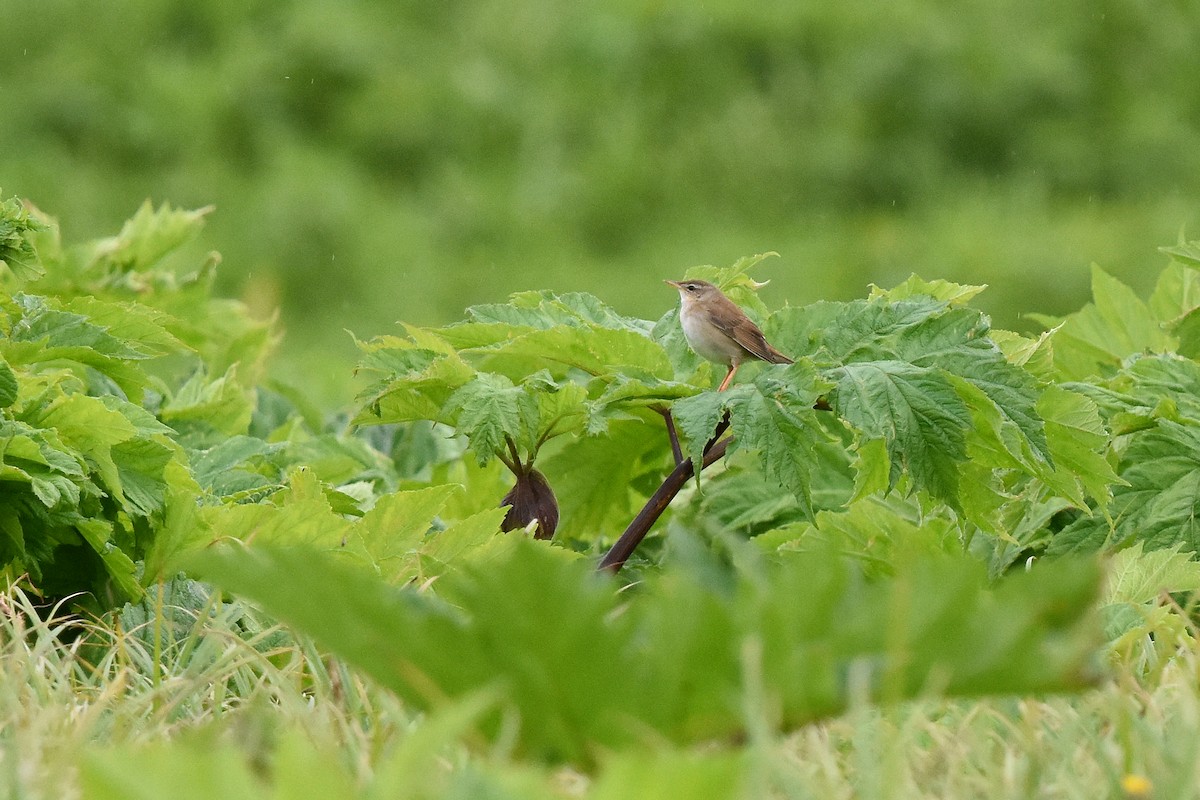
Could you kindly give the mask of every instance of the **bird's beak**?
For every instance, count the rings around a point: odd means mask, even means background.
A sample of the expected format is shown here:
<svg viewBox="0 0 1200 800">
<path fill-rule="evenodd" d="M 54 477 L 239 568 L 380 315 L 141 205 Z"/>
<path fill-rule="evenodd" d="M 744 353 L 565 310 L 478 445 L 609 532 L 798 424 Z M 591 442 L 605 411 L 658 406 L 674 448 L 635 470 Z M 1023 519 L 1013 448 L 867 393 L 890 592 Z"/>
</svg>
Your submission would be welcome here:
<svg viewBox="0 0 1200 800">
<path fill-rule="evenodd" d="M 680 288 L 680 284 L 678 281 L 668 280 L 664 280 L 664 283 L 672 286 L 676 288 Z"/>
</svg>

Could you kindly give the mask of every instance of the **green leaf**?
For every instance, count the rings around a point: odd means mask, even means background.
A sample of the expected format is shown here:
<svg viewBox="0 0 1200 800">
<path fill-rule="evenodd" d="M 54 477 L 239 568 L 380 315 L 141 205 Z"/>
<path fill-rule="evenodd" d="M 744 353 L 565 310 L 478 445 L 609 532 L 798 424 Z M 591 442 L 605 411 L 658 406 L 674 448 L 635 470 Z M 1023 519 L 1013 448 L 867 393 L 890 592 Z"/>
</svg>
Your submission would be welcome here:
<svg viewBox="0 0 1200 800">
<path fill-rule="evenodd" d="M 6 361 L 0 357 L 0 408 L 8 408 L 14 404 L 18 396 L 19 387 L 16 375 Z"/>
<path fill-rule="evenodd" d="M 1122 454 L 1118 474 L 1126 485 L 1115 488 L 1109 513 L 1112 521 L 1093 517 L 1079 519 L 1059 533 L 1052 542 L 1050 552 L 1055 553 L 1096 550 L 1141 540 L 1147 549 L 1168 548 L 1177 545 L 1192 551 L 1200 551 L 1200 429 L 1160 419 L 1155 427 L 1132 435 Z"/>
<path fill-rule="evenodd" d="M 603 385 L 603 390 L 597 398 L 589 403 L 586 430 L 589 435 L 605 432 L 609 423 L 615 420 L 637 418 L 635 411 L 643 408 L 660 409 L 670 407 L 676 401 L 699 394 L 698 388 L 690 383 L 655 379 L 634 378 L 618 373 L 609 381 L 596 381 L 593 385 Z"/>
<path fill-rule="evenodd" d="M 788 525 L 764 535 L 758 545 L 784 551 L 837 553 L 860 561 L 866 574 L 871 576 L 892 575 L 902 561 L 896 553 L 925 558 L 933 554 L 962 554 L 960 526 L 947 514 L 924 515 L 909 501 L 878 497 L 872 497 L 851 504 L 843 510 L 824 510 L 817 513 L 812 520 Z"/>
<path fill-rule="evenodd" d="M 293 472 L 289 478 L 290 491 L 271 496 L 279 505 L 255 503 L 203 508 L 201 514 L 205 526 L 210 528 L 214 537 L 247 542 L 301 544 L 320 549 L 335 550 L 343 547 L 351 529 L 349 521 L 333 511 L 326 496 L 312 476 L 301 469 Z"/>
<path fill-rule="evenodd" d="M 145 554 L 145 575 L 148 580 L 162 580 L 172 571 L 177 561 L 185 552 L 208 543 L 212 540 L 211 530 L 198 505 L 199 488 L 185 467 L 176 461 L 167 465 L 163 473 L 167 485 L 162 522 Z"/>
<path fill-rule="evenodd" d="M 126 500 L 119 471 L 113 455 L 114 446 L 135 438 L 138 432 L 124 415 L 107 407 L 100 399 L 83 395 L 70 395 L 57 402 L 38 419 L 38 424 L 54 429 L 66 444 L 91 460 L 106 488 L 124 504 Z"/>
<path fill-rule="evenodd" d="M 529 432 L 536 428 L 537 409 L 523 388 L 515 385 L 506 376 L 482 372 L 458 389 L 448 398 L 446 412 L 454 421 L 458 431 L 466 435 L 480 465 L 485 465 L 494 455 L 507 453 L 506 438 L 522 441 L 529 439 Z"/>
<path fill-rule="evenodd" d="M 947 303 L 953 306 L 964 305 L 986 289 L 987 285 L 972 285 L 958 284 L 943 280 L 925 281 L 914 273 L 902 283 L 891 289 L 884 290 L 874 284 L 870 285 L 869 300 L 881 298 L 892 301 L 926 297 Z"/>
<path fill-rule="evenodd" d="M 888 488 L 894 487 L 902 472 L 908 472 L 915 484 L 953 505 L 957 504 L 958 464 L 966 458 L 966 433 L 971 424 L 970 414 L 948 379 L 937 371 L 898 361 L 849 363 L 826 374 L 837 385 L 830 398 L 836 414 L 857 430 L 862 441 L 881 439 L 886 443 L 892 464 Z"/>
<path fill-rule="evenodd" d="M 576 370 L 590 377 L 628 371 L 635 375 L 668 379 L 673 377 L 673 371 L 664 349 L 646 334 L 626 329 L 609 329 L 596 326 L 580 327 L 560 325 L 555 327 L 518 334 L 499 342 L 463 350 L 464 355 L 475 361 L 480 369 L 502 373 L 517 381 L 542 369 L 547 369 L 557 378 L 565 377 Z"/>
<path fill-rule="evenodd" d="M 190 454 L 193 474 L 200 487 L 217 497 L 227 497 L 247 490 L 277 484 L 276 476 L 269 476 L 256 469 L 257 462 L 263 457 L 282 448 L 281 444 L 270 444 L 258 438 L 238 435 L 222 440 L 210 448 L 194 451 Z"/>
<path fill-rule="evenodd" d="M 589 406 L 587 400 L 587 390 L 581 385 L 569 382 L 560 384 L 551 380 L 539 381 L 532 375 L 524 384 L 526 392 L 533 391 L 533 399 L 536 406 L 536 422 L 531 433 L 536 440 L 530 446 L 536 446 L 554 437 L 582 431 L 589 420 Z"/>
<path fill-rule="evenodd" d="M 232 366 L 220 377 L 210 381 L 205 371 L 196 372 L 162 405 L 159 415 L 163 422 L 178 430 L 191 429 L 204 433 L 213 432 L 227 436 L 243 434 L 247 431 L 252 417 L 254 404 L 251 392 L 237 381 L 237 366 Z"/>
<path fill-rule="evenodd" d="M 1105 457 L 1109 436 L 1095 403 L 1083 395 L 1053 385 L 1045 390 L 1038 402 L 1038 413 L 1044 419 L 1048 444 L 1053 458 L 1054 470 L 1040 477 L 1048 486 L 1080 507 L 1086 507 L 1085 492 L 1103 509 L 1108 503 L 1111 485 L 1121 481 Z"/>
<path fill-rule="evenodd" d="M 662 470 L 669 448 L 665 426 L 657 430 L 639 421 L 619 421 L 611 424 L 606 435 L 582 437 L 539 463 L 542 471 L 552 486 L 559 501 L 561 515 L 559 529 L 573 537 L 589 540 L 602 537 L 616 537 L 633 516 L 635 503 L 640 504 L 644 498 L 631 490 L 631 484 L 648 471 L 655 473 Z"/>
<path fill-rule="evenodd" d="M 1179 354 L 1194 359 L 1200 358 L 1200 308 L 1196 308 L 1175 321 L 1170 327 L 1171 333 L 1178 338 L 1179 344 L 1177 349 Z"/>
<path fill-rule="evenodd" d="M 436 516 L 441 512 L 451 497 L 460 490 L 456 485 L 444 485 L 417 490 L 403 491 L 385 495 L 377 499 L 375 505 L 353 526 L 350 535 L 361 543 L 370 560 L 370 569 L 392 582 L 406 579 L 416 572 L 417 553 Z"/>
<path fill-rule="evenodd" d="M 148 358 L 151 354 L 149 350 L 135 343 L 114 336 L 105 326 L 97 324 L 84 315 L 58 309 L 55 301 L 45 298 L 21 293 L 13 297 L 23 312 L 21 320 L 13 326 L 11 334 L 14 341 L 37 342 L 48 348 L 81 348 L 91 350 L 101 355 L 126 360 L 136 360 Z"/>
<path fill-rule="evenodd" d="M 832 304 L 830 310 L 816 315 L 820 321 L 819 339 L 822 350 L 828 354 L 832 361 L 840 363 L 858 361 L 887 360 L 897 356 L 891 345 L 900 334 L 946 312 L 947 303 L 931 298 L 918 296 L 908 300 L 889 302 L 879 300 Z M 952 345 L 962 344 L 956 341 Z"/>
<path fill-rule="evenodd" d="M 1180 552 L 1181 545 L 1177 544 L 1168 548 L 1146 551 L 1141 541 L 1114 554 L 1110 561 L 1103 600 L 1104 603 L 1150 603 L 1156 601 L 1163 592 L 1194 592 L 1200 590 L 1200 562 L 1195 561 L 1193 553 Z"/>
<path fill-rule="evenodd" d="M 0 201 L 0 263 L 7 267 L 19 281 L 24 282 L 36 280 L 44 274 L 44 268 L 38 263 L 37 254 L 34 247 L 31 235 L 46 228 L 16 196 Z"/>
<path fill-rule="evenodd" d="M 1054 376 L 1052 339 L 1058 329 L 1043 332 L 1036 338 L 1027 338 L 1009 331 L 991 329 L 989 336 L 1001 350 L 1008 361 L 1016 366 L 1024 368 L 1039 380 L 1050 381 Z"/>
<path fill-rule="evenodd" d="M 444 530 L 430 533 L 421 549 L 422 576 L 440 574 L 461 558 L 486 558 L 494 555 L 494 551 L 484 546 L 497 540 L 507 509 L 496 508 L 482 511 L 450 525 Z"/>
<path fill-rule="evenodd" d="M 452 394 L 475 377 L 475 371 L 456 354 L 438 354 L 432 351 L 411 349 L 406 347 L 389 351 L 376 350 L 369 354 L 360 369 L 368 369 L 385 374 L 354 419 L 355 424 L 366 425 L 423 420 L 440 421 L 445 419 L 444 410 Z"/>
<path fill-rule="evenodd" d="M 1127 356 L 1144 352 L 1164 352 L 1172 349 L 1173 343 L 1163 328 L 1163 322 L 1155 318 L 1146 304 L 1129 288 L 1094 265 L 1092 275 L 1093 302 L 1063 320 L 1053 340 L 1055 362 L 1061 377 L 1072 381 L 1113 373 Z M 1049 325 L 1056 321 L 1034 315 L 1039 320 Z"/>
<path fill-rule="evenodd" d="M 78 314 L 104 330 L 111 336 L 125 342 L 135 343 L 139 351 L 147 355 L 162 355 L 171 353 L 191 351 L 191 348 L 170 332 L 169 328 L 179 326 L 179 321 L 165 312 L 136 303 L 126 302 L 107 302 L 91 296 L 73 298 L 63 306 L 65 311 Z"/>
<path fill-rule="evenodd" d="M 740 385 L 727 392 L 705 392 L 677 400 L 671 407 L 673 420 L 686 445 L 688 454 L 695 466 L 701 463 L 705 446 L 711 440 L 717 426 L 728 409 L 735 396 L 742 395 L 749 396 L 752 390 L 749 386 Z"/>
<path fill-rule="evenodd" d="M 505 304 L 476 305 L 468 308 L 466 312 L 471 321 L 483 323 L 501 323 L 507 325 L 546 329 L 560 325 L 577 326 L 596 326 L 609 329 L 634 331 L 644 335 L 648 334 L 651 326 L 647 321 L 621 315 L 595 296 L 585 293 L 570 293 L 558 295 L 548 291 L 530 291 L 512 294 Z"/>
<path fill-rule="evenodd" d="M 1191 241 L 1182 243 L 1174 246 L 1160 247 L 1159 251 L 1166 254 L 1179 263 L 1194 269 L 1200 269 L 1200 241 Z"/>
<path fill-rule="evenodd" d="M 819 379 L 811 364 L 801 361 L 780 369 L 765 371 L 759 375 L 754 384 L 755 393 L 732 396 L 732 426 L 736 436 L 735 447 L 755 450 L 758 454 L 765 474 L 795 495 L 806 515 L 812 515 L 812 473 L 821 467 L 820 445 L 830 438 L 818 422 L 814 404 L 829 384 Z"/>
<path fill-rule="evenodd" d="M 986 424 L 1003 444 L 1003 449 L 1028 468 L 1033 459 L 1046 462 L 1051 459 L 1042 422 L 1035 408 L 1040 391 L 1037 380 L 1025 370 L 1008 362 L 998 347 L 988 338 L 989 326 L 987 318 L 972 309 L 955 309 L 923 321 L 899 332 L 895 340 L 894 349 L 901 359 L 922 367 L 935 367 L 948 374 L 959 392 L 975 413 L 977 426 L 987 416 Z M 966 382 L 977 392 L 967 389 Z"/>
<path fill-rule="evenodd" d="M 166 466 L 175 459 L 177 451 L 159 442 L 145 439 L 135 439 L 114 445 L 111 452 L 118 474 L 126 508 L 129 513 L 139 516 L 148 517 L 164 511 L 167 489 Z"/>
<path fill-rule="evenodd" d="M 94 246 L 93 258 L 96 262 L 113 265 L 120 271 L 143 271 L 155 265 L 166 255 L 191 238 L 203 226 L 204 217 L 215 209 L 211 206 L 195 210 L 174 209 L 164 202 L 156 211 L 148 199 L 125 224 L 118 236 L 98 241 Z"/>
<path fill-rule="evenodd" d="M 741 703 L 749 669 L 769 688 L 782 725 L 792 727 L 840 711 L 849 700 L 848 671 L 869 697 L 897 700 L 940 689 L 959 694 L 1059 691 L 1088 685 L 1087 668 L 1099 637 L 1089 615 L 1099 578 L 1095 563 L 1067 559 L 1040 565 L 991 585 L 981 564 L 969 558 L 918 554 L 899 562 L 895 576 L 867 582 L 853 566 L 823 550 L 785 553 L 723 591 L 692 573 L 669 572 L 626 599 L 586 559 L 519 537 L 507 536 L 494 558 L 445 573 L 431 591 L 395 588 L 359 569 L 303 548 L 210 549 L 195 555 L 191 564 L 202 576 L 262 604 L 272 614 L 307 633 L 418 708 L 428 708 L 494 688 L 503 711 L 479 719 L 485 734 L 510 736 L 518 752 L 546 759 L 587 764 L 593 752 L 642 745 L 649 736 L 687 743 L 744 735 L 745 711 Z M 519 714 L 521 727 L 504 726 L 503 718 Z"/>
<path fill-rule="evenodd" d="M 138 601 L 145 592 L 136 577 L 137 570 L 135 564 L 128 554 L 112 542 L 113 528 L 112 524 L 102 519 L 81 519 L 75 522 L 75 528 L 92 549 L 100 558 L 108 575 L 117 589 L 121 600 Z"/>
</svg>

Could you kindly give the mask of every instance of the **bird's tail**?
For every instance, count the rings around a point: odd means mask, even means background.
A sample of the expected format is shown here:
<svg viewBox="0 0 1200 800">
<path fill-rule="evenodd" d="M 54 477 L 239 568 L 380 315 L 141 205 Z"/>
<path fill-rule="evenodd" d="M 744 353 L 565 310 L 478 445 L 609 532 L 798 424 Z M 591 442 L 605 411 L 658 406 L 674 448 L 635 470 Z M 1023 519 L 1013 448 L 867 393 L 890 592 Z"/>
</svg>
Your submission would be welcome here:
<svg viewBox="0 0 1200 800">
<path fill-rule="evenodd" d="M 794 360 L 776 349 L 768 343 L 767 348 L 770 363 L 779 364 L 790 364 L 794 363 Z"/>
</svg>

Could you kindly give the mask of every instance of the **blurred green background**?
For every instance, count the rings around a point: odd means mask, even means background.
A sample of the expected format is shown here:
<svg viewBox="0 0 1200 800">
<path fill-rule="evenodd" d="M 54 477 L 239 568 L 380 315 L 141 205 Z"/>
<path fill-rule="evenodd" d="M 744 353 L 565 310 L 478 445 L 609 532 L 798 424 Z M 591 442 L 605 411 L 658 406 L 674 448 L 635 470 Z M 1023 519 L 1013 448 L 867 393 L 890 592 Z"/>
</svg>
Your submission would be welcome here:
<svg viewBox="0 0 1200 800">
<path fill-rule="evenodd" d="M 115 232 L 143 200 L 217 209 L 194 251 L 221 250 L 224 287 L 264 312 L 279 305 L 287 333 L 281 371 L 330 403 L 347 399 L 354 354 L 347 328 L 362 338 L 395 331 L 395 320 L 434 324 L 457 319 L 465 306 L 529 288 L 592 291 L 625 312 L 654 318 L 677 301 L 662 281 L 697 263 L 723 264 L 768 249 L 783 255 L 763 266 L 768 305 L 862 296 L 868 283 L 893 284 L 911 273 L 991 285 L 980 301 L 1001 325 L 1023 329 L 1022 311 L 1065 312 L 1083 303 L 1093 260 L 1141 289 L 1164 262 L 1154 249 L 1200 227 L 1200 56 L 1197 3 L 1126 0 L 894 0 L 872 3 L 611 0 L 603 4 L 540 0 L 417 2 L 115 0 L 92 6 L 64 0 L 0 0 L 4 34 L 0 49 L 0 186 L 59 217 L 71 242 Z"/>
</svg>

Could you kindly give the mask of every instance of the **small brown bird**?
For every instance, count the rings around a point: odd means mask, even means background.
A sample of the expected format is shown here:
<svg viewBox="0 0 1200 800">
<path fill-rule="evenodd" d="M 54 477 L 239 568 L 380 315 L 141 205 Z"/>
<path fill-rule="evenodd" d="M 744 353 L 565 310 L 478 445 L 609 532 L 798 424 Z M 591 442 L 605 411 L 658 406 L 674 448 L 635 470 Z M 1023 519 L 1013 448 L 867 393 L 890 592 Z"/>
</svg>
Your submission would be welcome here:
<svg viewBox="0 0 1200 800">
<path fill-rule="evenodd" d="M 713 284 L 700 280 L 664 281 L 678 290 L 681 298 L 680 319 L 687 342 L 697 354 L 710 361 L 728 366 L 729 370 L 717 391 L 725 391 L 742 362 L 754 358 L 776 364 L 789 364 L 794 362 L 767 342 L 762 332 L 737 305 L 730 300 Z"/>
</svg>

